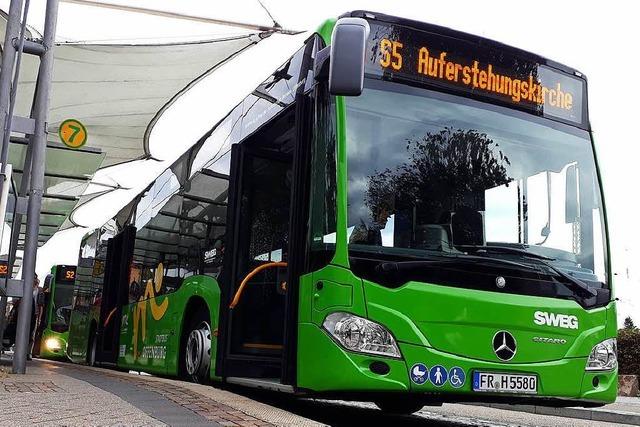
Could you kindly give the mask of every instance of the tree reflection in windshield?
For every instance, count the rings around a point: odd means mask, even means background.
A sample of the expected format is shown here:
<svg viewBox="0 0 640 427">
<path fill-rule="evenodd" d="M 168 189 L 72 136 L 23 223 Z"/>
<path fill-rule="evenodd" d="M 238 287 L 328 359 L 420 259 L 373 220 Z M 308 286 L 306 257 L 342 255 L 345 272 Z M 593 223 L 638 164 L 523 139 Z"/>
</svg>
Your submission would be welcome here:
<svg viewBox="0 0 640 427">
<path fill-rule="evenodd" d="M 508 177 L 506 165 L 510 165 L 509 159 L 498 149 L 498 145 L 484 133 L 448 127 L 438 132 L 429 132 L 419 139 L 409 139 L 406 145 L 407 161 L 391 169 L 376 171 L 368 177 L 368 184 L 364 200 L 373 215 L 371 227 L 379 230 L 385 227 L 388 218 L 392 212 L 420 207 L 420 223 L 445 226 L 455 244 L 483 244 L 483 228 L 478 199 L 485 189 L 508 184 L 512 179 Z M 435 232 L 426 230 L 427 237 Z"/>
<path fill-rule="evenodd" d="M 597 275 L 603 282 L 606 269 L 602 209 L 593 153 L 588 132 L 519 112 L 459 97 L 393 83 L 367 80 L 363 95 L 347 99 L 347 226 L 352 249 L 366 250 L 362 245 L 376 246 L 375 252 L 422 257 L 421 251 L 454 252 L 466 251 L 465 247 L 489 245 L 510 246 L 555 259 L 557 264 L 582 274 Z"/>
</svg>

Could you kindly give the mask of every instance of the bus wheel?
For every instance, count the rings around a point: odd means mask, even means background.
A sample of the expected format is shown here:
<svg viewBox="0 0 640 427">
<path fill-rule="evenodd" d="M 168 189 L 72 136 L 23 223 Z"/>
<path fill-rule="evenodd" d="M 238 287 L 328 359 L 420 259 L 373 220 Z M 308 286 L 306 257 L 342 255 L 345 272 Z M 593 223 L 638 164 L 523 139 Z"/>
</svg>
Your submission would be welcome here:
<svg viewBox="0 0 640 427">
<path fill-rule="evenodd" d="M 95 333 L 92 332 L 90 335 L 90 340 L 88 349 L 87 354 L 87 364 L 90 366 L 95 366 L 96 359 L 97 339 Z"/>
<path fill-rule="evenodd" d="M 205 382 L 209 377 L 209 373 L 211 358 L 211 329 L 207 320 L 208 316 L 203 311 L 194 317 L 187 331 L 186 343 L 184 347 L 184 356 L 185 370 L 188 377 L 191 381 L 199 383 Z"/>
<path fill-rule="evenodd" d="M 374 402 L 378 408 L 387 413 L 408 415 L 417 412 L 425 406 L 424 400 L 412 398 L 409 396 L 400 397 L 388 398 Z"/>
</svg>

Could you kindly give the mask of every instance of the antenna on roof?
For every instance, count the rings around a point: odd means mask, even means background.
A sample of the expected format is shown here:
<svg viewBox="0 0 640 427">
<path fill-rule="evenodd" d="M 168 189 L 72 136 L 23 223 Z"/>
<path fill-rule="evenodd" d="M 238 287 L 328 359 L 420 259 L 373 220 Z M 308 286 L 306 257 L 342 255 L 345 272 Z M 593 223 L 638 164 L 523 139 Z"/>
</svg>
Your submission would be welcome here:
<svg viewBox="0 0 640 427">
<path fill-rule="evenodd" d="M 184 14 L 176 12 L 172 12 L 139 7 L 104 2 L 91 0 L 60 0 L 61 2 L 89 6 L 139 13 L 175 19 L 179 19 L 212 24 L 232 26 L 265 32 L 274 32 L 293 35 L 301 33 L 303 31 L 298 31 L 283 29 L 273 18 L 267 10 L 267 12 L 273 21 L 275 26 L 268 26 L 220 19 Z"/>
</svg>

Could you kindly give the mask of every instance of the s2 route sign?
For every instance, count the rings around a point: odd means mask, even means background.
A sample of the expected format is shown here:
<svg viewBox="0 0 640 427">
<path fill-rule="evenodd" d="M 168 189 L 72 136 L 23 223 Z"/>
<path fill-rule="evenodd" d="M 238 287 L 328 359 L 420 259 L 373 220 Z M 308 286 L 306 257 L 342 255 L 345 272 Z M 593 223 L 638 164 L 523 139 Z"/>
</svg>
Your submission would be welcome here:
<svg viewBox="0 0 640 427">
<path fill-rule="evenodd" d="M 71 148 L 80 148 L 87 142 L 87 131 L 83 124 L 75 119 L 67 119 L 61 123 L 58 133 L 61 141 L 67 146 Z"/>
</svg>

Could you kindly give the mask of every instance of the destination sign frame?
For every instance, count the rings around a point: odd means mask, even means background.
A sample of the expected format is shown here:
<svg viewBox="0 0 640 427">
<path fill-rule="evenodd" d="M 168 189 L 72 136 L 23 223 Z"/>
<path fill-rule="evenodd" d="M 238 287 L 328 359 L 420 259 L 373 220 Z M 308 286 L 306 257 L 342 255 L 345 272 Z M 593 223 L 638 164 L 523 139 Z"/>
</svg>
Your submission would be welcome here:
<svg viewBox="0 0 640 427">
<path fill-rule="evenodd" d="M 369 20 L 370 30 L 365 59 L 365 72 L 367 76 L 386 80 L 407 82 L 414 85 L 424 86 L 488 101 L 556 120 L 586 129 L 588 125 L 586 102 L 587 92 L 585 79 L 560 70 L 544 59 L 493 41 L 458 33 L 474 40 L 451 36 L 457 32 L 447 29 L 447 35 L 437 30 L 419 29 L 400 23 Z"/>
</svg>

